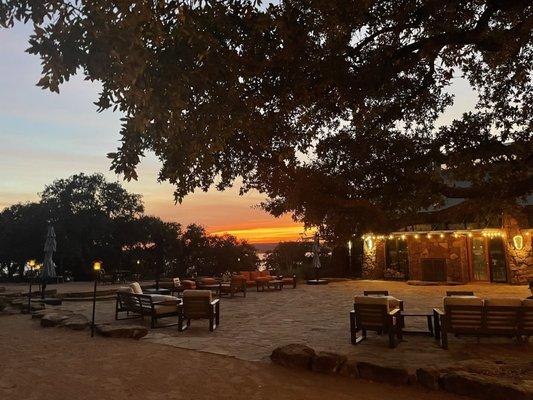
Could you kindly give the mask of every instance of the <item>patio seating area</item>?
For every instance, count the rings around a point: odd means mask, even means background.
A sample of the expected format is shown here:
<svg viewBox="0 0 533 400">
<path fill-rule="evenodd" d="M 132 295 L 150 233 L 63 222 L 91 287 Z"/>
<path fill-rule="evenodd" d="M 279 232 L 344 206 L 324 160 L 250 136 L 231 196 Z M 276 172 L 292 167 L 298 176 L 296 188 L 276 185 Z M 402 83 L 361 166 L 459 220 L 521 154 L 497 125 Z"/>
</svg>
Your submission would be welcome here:
<svg viewBox="0 0 533 400">
<path fill-rule="evenodd" d="M 251 289 L 245 297 L 220 297 L 219 309 L 220 326 L 210 333 L 207 323 L 194 323 L 182 332 L 175 326 L 154 329 L 142 340 L 172 346 L 232 356 L 241 359 L 256 361 L 266 361 L 275 347 L 293 343 L 307 344 L 318 351 L 331 351 L 364 360 L 391 365 L 418 367 L 449 364 L 469 360 L 524 360 L 524 356 L 533 358 L 533 346 L 529 344 L 518 344 L 514 339 L 506 337 L 482 337 L 479 342 L 476 337 L 449 335 L 449 351 L 443 350 L 435 339 L 427 335 L 405 335 L 395 349 L 389 348 L 388 334 L 367 333 L 368 339 L 355 346 L 351 344 L 349 313 L 353 308 L 354 295 L 363 295 L 364 291 L 388 291 L 391 296 L 402 300 L 403 313 L 411 315 L 402 322 L 404 330 L 427 331 L 428 323 L 424 315 L 431 314 L 434 308 L 441 308 L 446 292 L 456 288 L 448 286 L 412 286 L 403 282 L 359 280 L 331 282 L 326 286 L 299 285 L 295 290 L 257 292 Z M 527 286 L 483 284 L 462 285 L 460 290 L 473 292 L 481 298 L 524 298 L 530 295 Z M 133 321 L 115 321 L 115 299 L 97 302 L 96 323 L 131 324 Z M 91 303 L 83 302 L 64 302 L 62 307 L 90 317 Z M 178 323 L 177 317 L 165 318 L 165 324 L 175 318 Z M 60 285 L 65 292 L 68 284 Z M 144 323 L 149 326 L 149 319 Z"/>
</svg>

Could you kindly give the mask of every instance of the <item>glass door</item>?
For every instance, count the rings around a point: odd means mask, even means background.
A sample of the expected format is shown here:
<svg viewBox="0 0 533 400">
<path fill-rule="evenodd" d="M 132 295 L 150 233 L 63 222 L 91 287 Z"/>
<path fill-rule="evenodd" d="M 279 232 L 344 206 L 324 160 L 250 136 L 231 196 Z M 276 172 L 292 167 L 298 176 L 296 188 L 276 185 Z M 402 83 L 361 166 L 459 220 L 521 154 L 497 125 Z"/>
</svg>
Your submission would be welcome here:
<svg viewBox="0 0 533 400">
<path fill-rule="evenodd" d="M 478 281 L 488 281 L 489 279 L 487 260 L 486 247 L 485 242 L 485 238 L 474 237 L 472 240 L 472 266 L 473 280 Z"/>
<path fill-rule="evenodd" d="M 503 242 L 501 238 L 492 238 L 489 242 L 490 267 L 491 275 L 491 280 L 494 282 L 507 282 L 507 271 L 505 257 L 505 252 Z"/>
</svg>

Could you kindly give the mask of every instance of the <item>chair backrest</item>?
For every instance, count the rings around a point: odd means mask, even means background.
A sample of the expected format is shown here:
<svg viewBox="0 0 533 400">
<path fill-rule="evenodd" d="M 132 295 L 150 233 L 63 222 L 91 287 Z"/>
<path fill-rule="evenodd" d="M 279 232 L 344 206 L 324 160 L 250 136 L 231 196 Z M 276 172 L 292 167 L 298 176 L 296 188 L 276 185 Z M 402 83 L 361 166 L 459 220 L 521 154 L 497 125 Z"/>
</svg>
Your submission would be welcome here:
<svg viewBox="0 0 533 400">
<path fill-rule="evenodd" d="M 259 276 L 262 277 L 271 277 L 270 271 L 266 269 L 265 270 L 259 271 Z"/>
<path fill-rule="evenodd" d="M 389 294 L 388 290 L 377 290 L 375 291 L 365 291 L 363 292 L 364 296 L 389 296 Z"/>
<path fill-rule="evenodd" d="M 250 281 L 251 280 L 250 277 L 250 271 L 240 271 L 239 274 L 240 275 L 244 277 L 246 281 Z"/>
<path fill-rule="evenodd" d="M 246 279 L 244 276 L 240 275 L 233 275 L 230 280 L 230 284 L 233 286 L 239 286 L 246 285 Z"/>
<path fill-rule="evenodd" d="M 474 292 L 472 291 L 446 291 L 446 296 L 450 297 L 453 296 L 474 296 Z"/>
<path fill-rule="evenodd" d="M 214 285 L 218 283 L 218 282 L 215 278 L 211 277 L 204 277 L 200 279 L 201 286 L 202 285 Z"/>
<path fill-rule="evenodd" d="M 142 288 L 138 282 L 133 282 L 130 284 L 130 288 L 131 288 L 133 293 L 136 294 L 143 294 Z"/>
<path fill-rule="evenodd" d="M 365 329 L 378 329 L 385 326 L 390 307 L 388 298 L 384 297 L 358 296 L 354 296 L 354 310 L 358 327 Z"/>
<path fill-rule="evenodd" d="M 447 331 L 455 333 L 467 333 L 480 330 L 483 326 L 483 300 L 476 297 L 468 297 L 453 296 L 449 297 L 445 297 L 443 303 L 444 301 L 445 316 L 444 321 Z"/>
<path fill-rule="evenodd" d="M 190 319 L 209 318 L 211 312 L 211 308 L 212 294 L 210 290 L 185 290 L 183 293 L 183 312 L 185 318 Z"/>
<path fill-rule="evenodd" d="M 186 289 L 192 290 L 196 289 L 196 282 L 192 280 L 184 280 L 180 282 L 185 290 Z"/>
<path fill-rule="evenodd" d="M 521 333 L 525 335 L 533 335 L 533 299 L 526 299 L 522 301 L 522 311 L 521 315 L 519 328 Z"/>
<path fill-rule="evenodd" d="M 522 301 L 517 298 L 504 298 L 490 299 L 484 299 L 484 310 L 485 314 L 484 323 L 484 329 L 491 332 L 507 332 L 511 333 L 517 330 L 519 323 L 522 305 Z"/>
</svg>

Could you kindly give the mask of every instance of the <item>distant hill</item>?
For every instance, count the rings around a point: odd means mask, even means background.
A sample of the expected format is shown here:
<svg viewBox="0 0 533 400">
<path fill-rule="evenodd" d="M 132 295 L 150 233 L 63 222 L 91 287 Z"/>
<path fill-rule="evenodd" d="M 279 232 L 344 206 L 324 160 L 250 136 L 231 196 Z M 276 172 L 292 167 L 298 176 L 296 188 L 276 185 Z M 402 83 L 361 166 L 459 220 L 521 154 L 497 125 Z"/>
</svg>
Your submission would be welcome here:
<svg viewBox="0 0 533 400">
<path fill-rule="evenodd" d="M 276 247 L 278 243 L 254 243 L 253 245 L 257 250 L 259 252 L 266 252 L 272 250 Z"/>
</svg>

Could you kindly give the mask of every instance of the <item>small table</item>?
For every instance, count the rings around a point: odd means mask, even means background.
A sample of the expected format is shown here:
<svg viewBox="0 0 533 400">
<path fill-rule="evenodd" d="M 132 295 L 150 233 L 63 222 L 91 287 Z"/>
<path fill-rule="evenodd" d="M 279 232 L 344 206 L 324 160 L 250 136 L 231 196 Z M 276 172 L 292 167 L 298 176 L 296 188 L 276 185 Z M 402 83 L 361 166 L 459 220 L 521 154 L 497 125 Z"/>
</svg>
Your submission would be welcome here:
<svg viewBox="0 0 533 400">
<path fill-rule="evenodd" d="M 433 314 L 421 313 L 407 313 L 401 312 L 401 317 L 402 333 L 409 335 L 423 335 L 434 336 Z M 425 317 L 427 321 L 428 331 L 406 330 L 404 329 L 405 325 L 405 317 Z"/>
<path fill-rule="evenodd" d="M 145 289 L 144 288 L 143 293 L 148 294 L 155 294 L 166 295 L 170 295 L 171 293 L 172 292 L 168 289 L 162 288 L 157 289 L 155 288 L 148 288 L 150 289 Z"/>
</svg>

